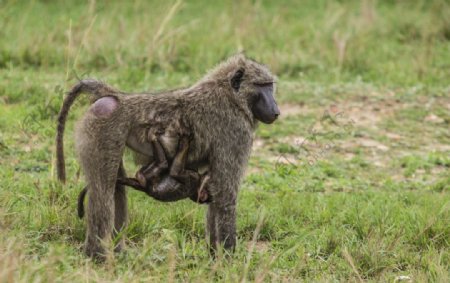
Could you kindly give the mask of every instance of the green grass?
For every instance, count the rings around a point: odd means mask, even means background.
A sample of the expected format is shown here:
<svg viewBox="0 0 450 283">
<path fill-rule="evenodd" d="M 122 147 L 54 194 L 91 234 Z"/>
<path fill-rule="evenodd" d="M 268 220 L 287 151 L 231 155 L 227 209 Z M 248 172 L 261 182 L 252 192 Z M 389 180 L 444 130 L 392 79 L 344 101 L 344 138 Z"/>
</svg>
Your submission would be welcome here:
<svg viewBox="0 0 450 283">
<path fill-rule="evenodd" d="M 450 278 L 450 126 L 450 4 L 446 0 L 425 1 L 197 1 L 154 1 L 118 2 L 89 1 L 81 5 L 67 1 L 0 1 L 0 215 L 0 282 L 110 282 L 183 281 L 205 282 L 264 281 L 310 282 L 351 281 L 392 282 L 405 275 L 415 282 L 448 282 Z M 205 207 L 186 201 L 168 204 L 159 203 L 133 191 L 129 192 L 130 224 L 126 231 L 127 251 L 101 265 L 94 264 L 81 253 L 86 225 L 76 217 L 76 196 L 84 185 L 73 149 L 73 122 L 86 110 L 87 100 L 78 102 L 70 118 L 66 140 L 68 184 L 61 186 L 54 177 L 54 142 L 56 118 L 65 91 L 80 77 L 96 77 L 126 91 L 154 90 L 189 85 L 222 59 L 241 50 L 270 66 L 279 78 L 277 99 L 282 111 L 282 118 L 273 125 L 260 125 L 256 134 L 255 147 L 239 197 L 238 216 L 238 248 L 231 257 L 211 258 L 206 247 L 204 224 Z M 128 154 L 126 166 L 131 175 L 136 168 Z M 332 117 L 323 118 L 326 110 Z"/>
</svg>

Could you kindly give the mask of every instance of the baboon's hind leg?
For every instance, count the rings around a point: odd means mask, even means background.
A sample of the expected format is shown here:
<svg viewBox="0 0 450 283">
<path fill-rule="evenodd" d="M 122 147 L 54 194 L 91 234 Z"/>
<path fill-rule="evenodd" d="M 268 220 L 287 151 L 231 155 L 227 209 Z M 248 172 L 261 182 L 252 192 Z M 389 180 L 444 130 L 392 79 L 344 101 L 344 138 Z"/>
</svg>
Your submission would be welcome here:
<svg viewBox="0 0 450 283">
<path fill-rule="evenodd" d="M 106 246 L 110 244 L 116 220 L 115 215 L 116 181 L 120 162 L 120 157 L 113 158 L 110 153 L 97 152 L 92 154 L 88 160 L 82 157 L 81 159 L 89 188 L 88 191 L 87 222 L 87 232 L 85 246 L 85 251 L 88 256 L 99 258 L 105 256 Z M 108 164 L 106 170 L 100 170 L 100 166 L 86 166 L 90 161 L 94 164 Z M 120 200 L 120 192 L 116 195 Z"/>
<path fill-rule="evenodd" d="M 88 202 L 86 214 L 87 228 L 85 246 L 85 252 L 88 256 L 100 259 L 104 259 L 106 252 L 106 247 L 110 246 L 115 227 L 122 229 L 126 220 L 126 199 L 123 188 L 116 187 L 116 183 L 122 159 L 123 152 L 125 147 L 126 133 L 123 128 L 127 125 L 118 126 L 116 121 L 111 119 L 97 119 L 88 112 L 77 131 L 77 149 L 81 165 L 87 182 L 88 190 Z M 106 140 L 105 133 L 108 133 Z M 119 213 L 116 218 L 116 212 Z"/>
</svg>

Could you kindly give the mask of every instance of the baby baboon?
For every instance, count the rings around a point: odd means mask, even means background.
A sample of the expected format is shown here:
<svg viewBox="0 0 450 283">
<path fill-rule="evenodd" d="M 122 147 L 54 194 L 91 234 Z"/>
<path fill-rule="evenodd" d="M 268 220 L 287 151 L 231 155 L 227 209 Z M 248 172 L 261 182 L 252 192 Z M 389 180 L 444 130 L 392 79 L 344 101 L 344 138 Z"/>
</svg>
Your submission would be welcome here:
<svg viewBox="0 0 450 283">
<path fill-rule="evenodd" d="M 187 168 L 199 171 L 207 164 L 209 177 L 208 189 L 213 201 L 208 205 L 207 226 L 211 245 L 214 250 L 220 242 L 228 249 L 235 247 L 236 235 L 236 202 L 239 185 L 250 154 L 254 131 L 257 125 L 257 120 L 270 124 L 276 120 L 280 113 L 274 98 L 274 77 L 266 67 L 241 55 L 236 55 L 219 65 L 202 79 L 191 87 L 154 94 L 124 94 L 100 82 L 89 80 L 80 82 L 67 94 L 58 119 L 57 146 L 57 166 L 59 179 L 65 181 L 62 139 L 66 119 L 70 106 L 83 91 L 92 95 L 95 101 L 79 123 L 76 133 L 76 147 L 81 165 L 87 181 L 89 198 L 87 213 L 87 236 L 85 244 L 85 252 L 90 256 L 102 256 L 105 251 L 104 244 L 111 242 L 111 237 L 126 226 L 127 212 L 126 194 L 123 185 L 116 185 L 117 179 L 126 178 L 121 159 L 126 145 L 145 159 L 145 165 L 155 158 L 147 137 L 148 130 L 161 128 L 160 125 L 167 125 L 165 132 L 160 137 L 161 144 L 170 158 L 174 157 L 177 149 L 178 139 L 184 129 L 189 129 L 192 136 L 187 159 Z"/>
<path fill-rule="evenodd" d="M 144 181 L 133 178 L 123 178 L 117 180 L 117 184 L 128 186 L 140 191 L 144 192 L 151 197 L 164 202 L 170 202 L 188 198 L 195 202 L 202 204 L 211 202 L 211 198 L 208 194 L 207 184 L 210 177 L 206 174 L 202 175 L 193 170 L 186 169 L 185 164 L 189 147 L 189 137 L 181 137 L 179 149 L 172 163 L 168 174 L 164 171 L 168 169 L 168 164 L 167 157 L 158 139 L 155 136 L 151 139 L 154 152 L 156 153 L 155 161 L 149 165 L 141 168 L 137 174 Z M 83 218 L 84 214 L 84 200 L 88 187 L 86 186 L 80 193 L 78 197 L 78 214 L 79 218 Z"/>
<path fill-rule="evenodd" d="M 140 185 L 149 196 L 161 201 L 176 201 L 188 197 L 195 202 L 203 203 L 210 202 L 211 199 L 207 192 L 206 185 L 209 178 L 208 174 L 201 174 L 193 170 L 186 169 L 186 161 L 189 148 L 189 137 L 185 136 L 180 138 L 178 151 L 172 162 L 168 175 L 163 173 L 169 169 L 169 164 L 167 156 L 160 142 L 157 137 L 153 135 L 150 139 L 152 144 L 155 155 L 155 161 L 149 165 L 141 168 L 136 174 L 137 180 Z M 118 181 L 123 184 L 132 186 L 136 188 L 135 179 L 126 178 Z"/>
</svg>

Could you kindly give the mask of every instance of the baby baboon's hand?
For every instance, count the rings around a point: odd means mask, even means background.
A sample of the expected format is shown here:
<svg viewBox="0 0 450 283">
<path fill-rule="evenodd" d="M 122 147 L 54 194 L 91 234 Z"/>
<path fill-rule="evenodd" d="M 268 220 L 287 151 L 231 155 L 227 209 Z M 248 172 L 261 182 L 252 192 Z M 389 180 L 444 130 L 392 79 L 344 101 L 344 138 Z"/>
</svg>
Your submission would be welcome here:
<svg viewBox="0 0 450 283">
<path fill-rule="evenodd" d="M 143 172 L 142 172 L 144 168 L 144 167 L 142 168 L 136 172 L 135 177 L 139 183 L 142 187 L 146 187 L 147 183 L 147 179 Z"/>
</svg>

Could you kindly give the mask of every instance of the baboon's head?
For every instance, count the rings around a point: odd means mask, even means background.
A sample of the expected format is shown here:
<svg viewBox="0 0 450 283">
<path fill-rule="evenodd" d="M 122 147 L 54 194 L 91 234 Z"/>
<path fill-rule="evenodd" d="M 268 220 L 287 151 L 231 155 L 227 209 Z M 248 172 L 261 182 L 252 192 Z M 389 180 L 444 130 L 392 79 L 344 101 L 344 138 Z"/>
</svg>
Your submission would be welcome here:
<svg viewBox="0 0 450 283">
<path fill-rule="evenodd" d="M 280 115 L 280 111 L 274 98 L 276 77 L 271 73 L 266 66 L 248 58 L 241 54 L 238 54 L 230 58 L 219 66 L 212 74 L 214 77 L 225 78 L 222 83 L 229 88 L 240 105 L 248 108 L 256 119 L 264 123 L 269 124 L 273 123 Z"/>
</svg>

